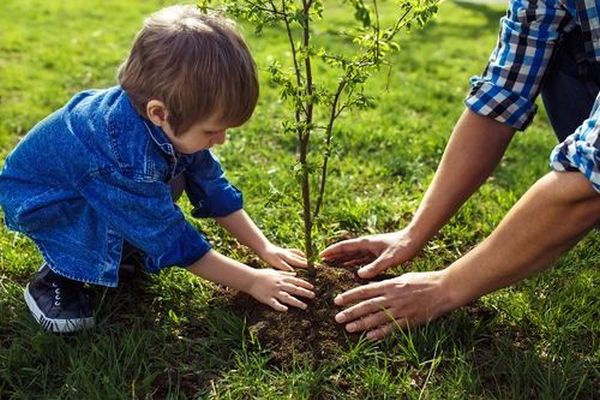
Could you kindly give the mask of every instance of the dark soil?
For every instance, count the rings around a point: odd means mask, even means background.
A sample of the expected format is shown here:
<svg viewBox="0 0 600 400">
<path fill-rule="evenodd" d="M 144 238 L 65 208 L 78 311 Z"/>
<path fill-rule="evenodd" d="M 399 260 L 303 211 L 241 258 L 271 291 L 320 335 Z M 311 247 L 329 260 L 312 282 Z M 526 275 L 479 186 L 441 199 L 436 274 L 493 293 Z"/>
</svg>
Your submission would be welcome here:
<svg viewBox="0 0 600 400">
<path fill-rule="evenodd" d="M 314 285 L 316 297 L 312 300 L 301 299 L 309 304 L 307 309 L 303 310 L 292 307 L 285 313 L 274 311 L 269 307 L 261 304 L 245 293 L 228 292 L 224 295 L 230 298 L 232 310 L 237 314 L 245 317 L 249 331 L 257 338 L 262 347 L 272 351 L 272 362 L 275 366 L 285 368 L 291 366 L 294 361 L 311 365 L 317 365 L 321 359 L 330 359 L 339 353 L 347 350 L 349 345 L 358 340 L 359 334 L 349 334 L 345 331 L 343 326 L 335 322 L 334 317 L 341 310 L 333 302 L 334 297 L 349 289 L 365 283 L 351 270 L 345 268 L 319 265 L 316 278 L 303 277 Z"/>
</svg>

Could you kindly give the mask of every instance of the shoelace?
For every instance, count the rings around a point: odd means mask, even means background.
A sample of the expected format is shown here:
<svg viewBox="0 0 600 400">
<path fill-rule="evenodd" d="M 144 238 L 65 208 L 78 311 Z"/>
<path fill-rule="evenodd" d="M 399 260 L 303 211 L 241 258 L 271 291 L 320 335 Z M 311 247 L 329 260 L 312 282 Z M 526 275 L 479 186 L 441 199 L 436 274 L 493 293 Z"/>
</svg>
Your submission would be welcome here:
<svg viewBox="0 0 600 400">
<path fill-rule="evenodd" d="M 52 282 L 52 286 L 54 289 L 54 306 L 59 307 L 61 306 L 62 302 L 61 303 L 62 298 L 61 293 L 61 289 L 57 283 L 56 282 Z"/>
<path fill-rule="evenodd" d="M 53 305 L 56 307 L 60 307 L 66 304 L 69 304 L 73 301 L 82 302 L 80 301 L 88 302 L 89 298 L 83 285 L 77 282 L 65 282 L 59 279 L 51 281 L 51 287 L 53 291 Z"/>
</svg>

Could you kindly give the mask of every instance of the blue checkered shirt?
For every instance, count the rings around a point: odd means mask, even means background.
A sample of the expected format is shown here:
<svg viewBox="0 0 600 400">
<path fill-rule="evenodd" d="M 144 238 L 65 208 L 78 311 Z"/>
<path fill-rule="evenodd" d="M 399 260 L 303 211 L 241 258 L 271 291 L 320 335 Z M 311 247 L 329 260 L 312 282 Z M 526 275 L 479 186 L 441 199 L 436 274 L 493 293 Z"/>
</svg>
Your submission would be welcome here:
<svg viewBox="0 0 600 400">
<path fill-rule="evenodd" d="M 531 122 L 537 110 L 535 100 L 540 90 L 540 85 L 560 37 L 579 26 L 581 30 L 587 59 L 591 61 L 600 62 L 600 0 L 530 0 L 510 0 L 506 16 L 501 19 L 501 27 L 498 43 L 491 55 L 487 66 L 481 76 L 471 77 L 471 90 L 464 103 L 467 107 L 478 114 L 489 117 L 520 130 L 525 129 Z"/>
<path fill-rule="evenodd" d="M 600 93 L 596 100 L 589 118 L 585 120 L 581 126 L 561 143 L 555 147 L 550 156 L 550 167 L 557 171 L 579 171 L 589 180 L 596 191 L 600 193 Z"/>
</svg>

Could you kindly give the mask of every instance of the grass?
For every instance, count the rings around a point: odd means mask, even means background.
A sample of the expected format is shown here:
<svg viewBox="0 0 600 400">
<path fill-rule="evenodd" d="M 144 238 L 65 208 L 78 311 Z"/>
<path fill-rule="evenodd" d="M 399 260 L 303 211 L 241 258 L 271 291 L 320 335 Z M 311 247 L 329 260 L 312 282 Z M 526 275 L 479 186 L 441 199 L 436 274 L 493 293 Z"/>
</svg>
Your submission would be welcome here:
<svg viewBox="0 0 600 400">
<path fill-rule="evenodd" d="M 98 328 L 71 337 L 43 333 L 28 314 L 22 296 L 23 287 L 42 260 L 30 241 L 1 227 L 0 231 L 0 398 L 29 399 L 211 398 L 216 399 L 263 398 L 366 398 L 594 398 L 600 391 L 600 239 L 595 231 L 551 269 L 513 287 L 494 293 L 425 327 L 398 334 L 379 344 L 361 340 L 334 359 L 324 359 L 316 368 L 300 363 L 282 371 L 269 365 L 270 352 L 248 332 L 241 317 L 231 310 L 210 283 L 202 282 L 175 268 L 119 289 L 98 289 Z M 334 237 L 349 232 L 356 235 L 399 228 L 408 221 L 432 177 L 453 125 L 462 111 L 469 76 L 481 72 L 495 42 L 501 7 L 445 2 L 435 20 L 424 29 L 403 37 L 401 52 L 392 59 L 391 67 L 372 80 L 368 92 L 378 98 L 379 107 L 346 117 L 340 122 L 332 171 L 316 242 L 320 249 Z M 0 160 L 37 121 L 66 102 L 79 89 L 113 85 L 116 70 L 144 16 L 170 1 L 76 1 L 6 0 L 0 6 Z M 282 110 L 275 88 L 268 86 L 265 70 L 261 70 L 262 98 L 251 123 L 231 133 L 229 142 L 218 151 L 230 179 L 244 191 L 248 211 L 273 241 L 300 248 L 302 243 L 299 190 L 293 178 L 294 139 L 281 133 L 277 117 Z M 408 267 L 411 271 L 443 268 L 491 232 L 511 206 L 533 182 L 547 171 L 547 157 L 555 141 L 542 110 L 530 130 L 516 137 L 502 163 L 491 179 Z M 257 37 L 247 28 L 246 35 L 260 67 L 271 57 L 286 58 L 285 41 L 272 29 Z M 253 256 L 238 246 L 210 221 L 197 221 L 219 251 L 247 262 Z M 337 9 L 326 17 L 341 24 L 349 17 Z M 318 32 L 320 40 L 331 42 L 339 40 L 325 28 Z"/>
</svg>

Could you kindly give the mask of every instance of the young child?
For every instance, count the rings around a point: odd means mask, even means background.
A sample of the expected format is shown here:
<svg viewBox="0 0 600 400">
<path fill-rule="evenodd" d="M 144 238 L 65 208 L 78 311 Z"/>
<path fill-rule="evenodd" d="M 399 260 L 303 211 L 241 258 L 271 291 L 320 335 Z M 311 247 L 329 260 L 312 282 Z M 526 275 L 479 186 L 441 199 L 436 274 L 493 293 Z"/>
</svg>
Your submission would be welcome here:
<svg viewBox="0 0 600 400">
<path fill-rule="evenodd" d="M 312 285 L 295 277 L 291 267 L 305 267 L 306 261 L 301 251 L 283 249 L 269 242 L 242 208 L 242 194 L 225 179 L 219 163 L 209 149 L 226 141 L 226 129 L 241 125 L 250 118 L 258 98 L 258 84 L 254 62 L 245 43 L 229 21 L 215 15 L 204 15 L 195 6 L 173 6 L 161 10 L 147 18 L 118 74 L 119 86 L 103 90 L 90 90 L 79 93 L 64 106 L 36 125 L 21 141 L 7 158 L 0 176 L 0 201 L 8 227 L 25 234 L 35 242 L 46 261 L 24 290 L 26 303 L 36 320 L 45 328 L 55 332 L 70 332 L 93 326 L 94 320 L 86 283 L 115 287 L 118 283 L 118 273 L 124 247 L 134 247 L 143 251 L 145 268 L 153 273 L 177 264 L 201 277 L 245 292 L 278 311 L 286 311 L 288 306 L 307 308 L 297 297 L 313 298 Z M 256 252 L 265 262 L 282 271 L 252 268 L 215 252 L 206 240 L 186 219 L 174 200 L 184 188 L 193 206 L 193 217 L 212 217 L 242 243 Z"/>
</svg>

